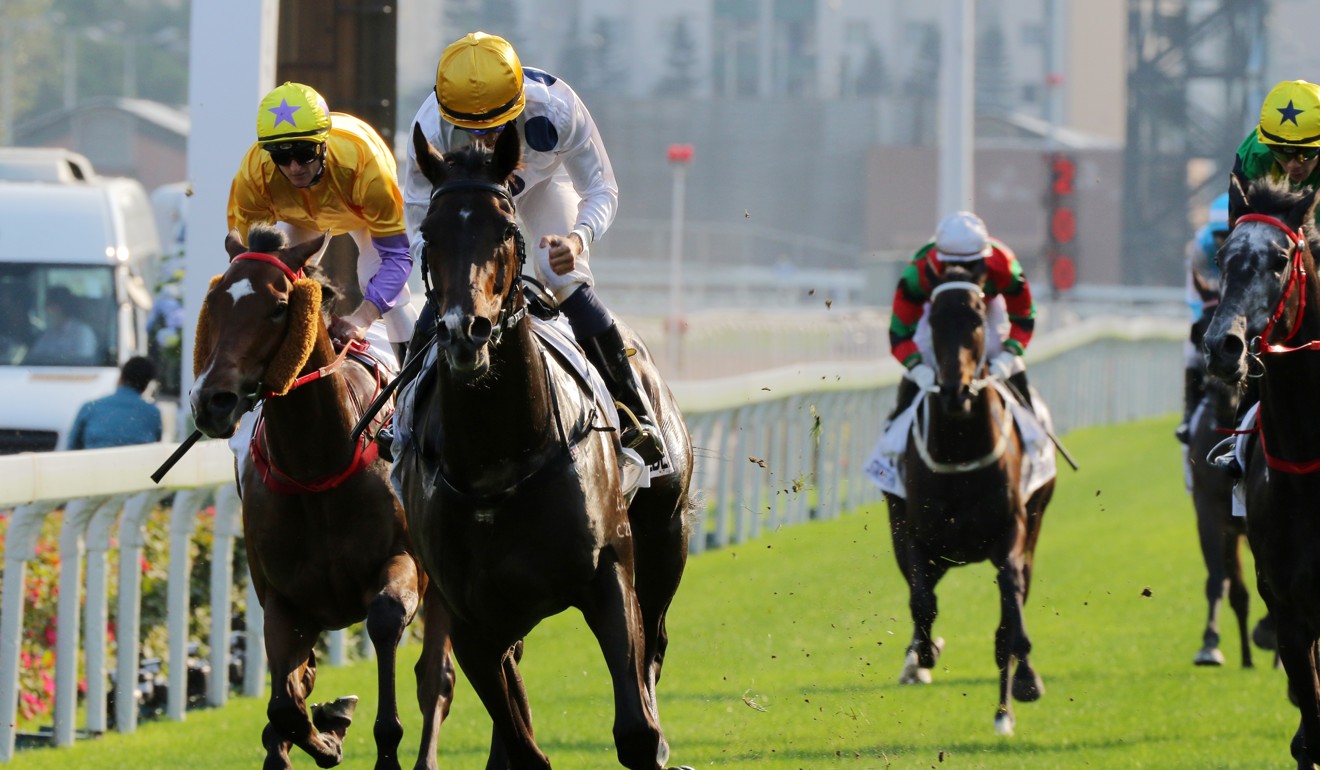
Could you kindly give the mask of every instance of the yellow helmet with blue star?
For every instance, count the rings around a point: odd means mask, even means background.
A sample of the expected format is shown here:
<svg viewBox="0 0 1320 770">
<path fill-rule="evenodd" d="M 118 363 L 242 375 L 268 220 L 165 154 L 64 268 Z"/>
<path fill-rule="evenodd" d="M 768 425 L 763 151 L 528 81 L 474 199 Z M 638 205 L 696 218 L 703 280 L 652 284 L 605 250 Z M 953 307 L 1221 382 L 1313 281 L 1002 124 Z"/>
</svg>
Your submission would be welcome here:
<svg viewBox="0 0 1320 770">
<path fill-rule="evenodd" d="M 257 118 L 257 143 L 263 145 L 303 141 L 321 143 L 327 139 L 331 125 L 330 114 L 324 98 L 313 88 L 300 83 L 286 82 L 272 90 L 261 100 Z"/>
<path fill-rule="evenodd" d="M 1261 108 L 1257 137 L 1262 144 L 1301 147 L 1320 147 L 1320 86 L 1304 80 L 1282 81 L 1274 86 L 1265 98 Z"/>
</svg>

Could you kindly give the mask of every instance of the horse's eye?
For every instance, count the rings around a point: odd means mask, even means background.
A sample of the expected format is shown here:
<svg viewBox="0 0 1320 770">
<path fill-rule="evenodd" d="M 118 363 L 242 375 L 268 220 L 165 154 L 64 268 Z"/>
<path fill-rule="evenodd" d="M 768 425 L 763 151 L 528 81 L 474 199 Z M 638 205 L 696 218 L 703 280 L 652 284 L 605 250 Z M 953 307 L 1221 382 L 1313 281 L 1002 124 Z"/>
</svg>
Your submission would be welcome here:
<svg viewBox="0 0 1320 770">
<path fill-rule="evenodd" d="M 1291 262 L 1291 252 L 1280 252 L 1274 256 L 1271 267 L 1274 272 L 1282 272 L 1290 266 Z"/>
<path fill-rule="evenodd" d="M 280 301 L 270 313 L 270 317 L 272 321 L 282 321 L 287 314 L 289 305 L 287 301 Z"/>
</svg>

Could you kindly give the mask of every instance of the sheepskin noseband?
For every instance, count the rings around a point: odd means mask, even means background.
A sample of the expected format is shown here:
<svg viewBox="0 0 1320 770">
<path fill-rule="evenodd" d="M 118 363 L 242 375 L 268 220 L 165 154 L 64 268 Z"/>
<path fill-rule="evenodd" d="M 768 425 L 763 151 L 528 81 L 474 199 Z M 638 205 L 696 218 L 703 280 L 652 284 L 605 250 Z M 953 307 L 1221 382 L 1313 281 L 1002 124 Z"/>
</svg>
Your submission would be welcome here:
<svg viewBox="0 0 1320 770">
<path fill-rule="evenodd" d="M 310 357 L 315 345 L 317 328 L 322 324 L 321 313 L 322 287 L 315 279 L 303 278 L 295 282 L 289 293 L 288 326 L 283 343 L 270 362 L 263 377 L 263 383 L 272 395 L 278 396 L 287 393 Z"/>
</svg>

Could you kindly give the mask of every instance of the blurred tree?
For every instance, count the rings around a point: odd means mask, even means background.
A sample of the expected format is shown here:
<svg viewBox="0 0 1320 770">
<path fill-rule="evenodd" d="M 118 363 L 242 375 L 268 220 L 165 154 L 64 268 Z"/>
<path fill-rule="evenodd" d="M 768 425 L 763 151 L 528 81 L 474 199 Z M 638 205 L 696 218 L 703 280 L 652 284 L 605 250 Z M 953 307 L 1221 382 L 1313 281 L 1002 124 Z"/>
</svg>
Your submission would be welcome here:
<svg viewBox="0 0 1320 770">
<path fill-rule="evenodd" d="M 447 31 L 445 45 L 471 32 L 481 31 L 500 36 L 509 41 L 517 51 L 520 44 L 518 32 L 519 14 L 516 0 L 447 0 L 444 13 Z"/>
<path fill-rule="evenodd" d="M 854 80 L 854 92 L 859 96 L 873 97 L 887 94 L 890 90 L 889 78 L 883 53 L 880 47 L 872 41 L 868 45 L 863 62 Z"/>
<path fill-rule="evenodd" d="M 935 119 L 938 103 L 941 38 L 939 25 L 929 22 L 920 22 L 911 38 L 919 41 L 915 47 L 915 55 L 911 57 L 912 67 L 904 82 L 903 93 L 910 103 L 911 130 L 906 141 L 918 145 L 936 144 Z"/>
<path fill-rule="evenodd" d="M 993 15 L 978 36 L 976 44 L 974 101 L 976 115 L 1003 116 L 1012 111 L 1014 92 L 1008 51 L 1001 18 Z"/>
<path fill-rule="evenodd" d="M 590 38 L 592 70 L 591 89 L 599 93 L 612 94 L 625 93 L 628 79 L 628 71 L 620 62 L 616 37 L 618 25 L 608 16 L 598 15 L 593 22 Z"/>
<path fill-rule="evenodd" d="M 696 45 L 685 17 L 679 17 L 671 28 L 668 44 L 669 48 L 666 58 L 668 70 L 657 84 L 655 91 L 656 96 L 690 96 L 698 83 L 694 72 L 696 65 Z"/>
<path fill-rule="evenodd" d="M 42 79 L 33 75 L 50 72 L 57 64 L 58 46 L 52 44 L 54 39 L 48 21 L 52 0 L 7 0 L 0 4 L 0 110 L 12 109 L 12 114 L 0 115 L 0 129 L 10 129 L 30 113 L 43 87 Z M 0 136 L 0 143 L 8 143 L 11 136 Z"/>
<path fill-rule="evenodd" d="M 78 101 L 97 96 L 133 96 L 181 107 L 187 100 L 187 47 L 190 4 L 185 0 L 10 0 L 0 7 L 4 27 L 22 29 L 16 40 L 16 93 L 22 95 L 14 110 L 18 121 L 64 107 L 70 96 Z M 17 12 L 21 21 L 18 27 L 10 27 L 12 15 Z"/>
</svg>

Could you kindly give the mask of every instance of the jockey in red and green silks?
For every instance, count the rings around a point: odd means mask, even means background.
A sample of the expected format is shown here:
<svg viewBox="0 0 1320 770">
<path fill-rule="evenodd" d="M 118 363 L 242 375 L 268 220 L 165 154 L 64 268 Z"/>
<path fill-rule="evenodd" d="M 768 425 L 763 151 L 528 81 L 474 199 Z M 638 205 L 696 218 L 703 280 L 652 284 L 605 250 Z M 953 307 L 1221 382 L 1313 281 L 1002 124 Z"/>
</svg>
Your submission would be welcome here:
<svg viewBox="0 0 1320 770">
<path fill-rule="evenodd" d="M 1010 382 L 1026 400 L 1030 398 L 1022 356 L 1030 342 L 1034 330 L 1035 310 L 1030 288 L 1017 257 L 1008 246 L 988 236 L 984 223 L 971 212 L 957 212 L 944 218 L 937 229 L 935 238 L 918 249 L 900 277 L 893 299 L 889 334 L 892 355 L 909 370 L 900 384 L 895 416 L 907 407 L 920 389 L 933 383 L 934 371 L 929 362 L 932 357 L 927 317 L 931 292 L 940 279 L 946 265 L 957 265 L 985 273 L 984 290 L 987 296 L 987 315 L 986 354 L 995 375 Z"/>
</svg>

